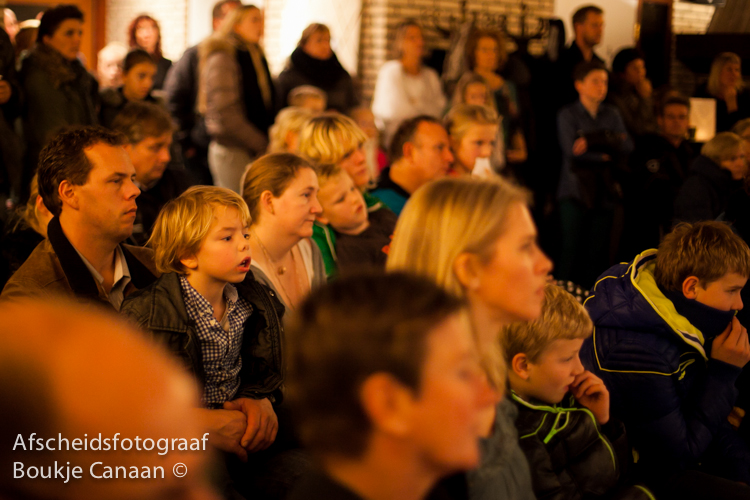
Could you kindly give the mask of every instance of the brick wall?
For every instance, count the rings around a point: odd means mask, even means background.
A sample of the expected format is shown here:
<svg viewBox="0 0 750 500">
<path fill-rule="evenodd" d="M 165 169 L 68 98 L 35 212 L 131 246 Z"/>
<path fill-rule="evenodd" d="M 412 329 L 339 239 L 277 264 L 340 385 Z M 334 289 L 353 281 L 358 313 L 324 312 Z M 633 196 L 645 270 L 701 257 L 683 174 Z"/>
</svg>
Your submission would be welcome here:
<svg viewBox="0 0 750 500">
<path fill-rule="evenodd" d="M 127 36 L 126 32 L 132 20 L 139 15 L 144 13 L 150 15 L 159 22 L 162 36 L 161 46 L 165 57 L 174 60 L 178 59 L 187 45 L 187 35 L 186 30 L 188 5 L 186 0 L 106 0 L 106 42 L 119 41 L 127 44 Z"/>
</svg>

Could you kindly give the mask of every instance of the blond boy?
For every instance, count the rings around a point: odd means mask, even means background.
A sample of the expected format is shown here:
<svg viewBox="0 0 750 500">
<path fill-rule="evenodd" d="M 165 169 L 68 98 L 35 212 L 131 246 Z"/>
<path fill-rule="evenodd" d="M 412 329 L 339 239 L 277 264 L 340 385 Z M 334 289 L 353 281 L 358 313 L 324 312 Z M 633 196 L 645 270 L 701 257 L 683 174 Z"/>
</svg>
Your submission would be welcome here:
<svg viewBox="0 0 750 500">
<path fill-rule="evenodd" d="M 283 310 L 273 296 L 248 274 L 251 260 L 248 226 L 250 217 L 247 206 L 239 195 L 225 188 L 196 186 L 166 204 L 156 220 L 149 244 L 154 250 L 157 269 L 164 274 L 159 279 L 123 304 L 122 311 L 181 359 L 203 388 L 201 415 L 210 433 L 209 441 L 217 448 L 247 460 L 248 454 L 269 447 L 274 441 L 278 426 L 273 404 L 278 396 L 282 380 L 280 361 L 280 317 Z"/>
<path fill-rule="evenodd" d="M 395 226 L 397 218 L 390 210 L 377 210 L 369 212 L 363 195 L 347 172 L 336 165 L 324 164 L 317 167 L 318 180 L 320 187 L 318 196 L 323 212 L 315 218 L 317 229 L 312 237 L 324 253 L 332 255 L 333 262 L 327 263 L 327 271 L 329 275 L 341 270 L 357 267 L 373 267 L 384 268 L 387 256 L 386 249 L 390 242 Z"/>
<path fill-rule="evenodd" d="M 586 311 L 571 294 L 556 285 L 548 284 L 545 288 L 545 298 L 541 317 L 532 322 L 511 325 L 503 332 L 502 343 L 508 366 L 508 377 L 512 399 L 520 412 L 516 421 L 521 447 L 529 461 L 535 495 L 539 498 L 584 498 L 603 495 L 616 487 L 620 474 L 620 464 L 612 443 L 624 438 L 622 427 L 614 422 L 602 429 L 609 421 L 609 393 L 601 379 L 584 369 L 579 358 L 579 351 L 584 340 L 591 335 L 593 325 Z"/>
</svg>

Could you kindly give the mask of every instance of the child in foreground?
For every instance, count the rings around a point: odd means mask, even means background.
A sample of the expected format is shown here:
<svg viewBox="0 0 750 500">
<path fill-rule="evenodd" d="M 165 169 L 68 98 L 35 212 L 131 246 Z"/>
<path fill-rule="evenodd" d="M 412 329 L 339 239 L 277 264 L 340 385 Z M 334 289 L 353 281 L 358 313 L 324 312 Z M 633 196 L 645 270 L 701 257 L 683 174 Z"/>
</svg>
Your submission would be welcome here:
<svg viewBox="0 0 750 500">
<path fill-rule="evenodd" d="M 479 462 L 479 440 L 483 413 L 494 405 L 498 396 L 488 385 L 480 365 L 475 343 L 462 302 L 428 280 L 398 273 L 345 277 L 330 283 L 309 297 L 297 312 L 296 323 L 289 331 L 289 363 L 288 396 L 300 418 L 298 425 L 300 438 L 320 463 L 321 471 L 308 477 L 295 488 L 289 500 L 347 499 L 414 500 L 422 499 L 442 476 L 475 467 Z"/>
<path fill-rule="evenodd" d="M 323 245 L 321 252 L 332 256 L 333 262 L 329 276 L 348 269 L 367 266 L 384 269 L 387 257 L 386 249 L 389 245 L 397 222 L 397 216 L 389 210 L 378 210 L 368 213 L 367 206 L 362 194 L 346 171 L 336 165 L 327 164 L 316 167 L 320 189 L 318 196 L 323 212 L 316 217 L 316 226 L 328 226 L 333 229 L 334 238 L 313 238 L 319 246 Z"/>
<path fill-rule="evenodd" d="M 592 334 L 593 325 L 585 310 L 570 293 L 552 283 L 545 286 L 542 315 L 533 322 L 513 324 L 506 328 L 501 338 L 508 366 L 508 378 L 512 400 L 520 412 L 516 421 L 521 447 L 529 461 L 535 495 L 539 498 L 571 499 L 578 498 L 598 498 L 615 493 L 628 453 L 623 425 L 609 419 L 609 393 L 601 379 L 584 369 L 579 358 L 579 351 L 584 340 Z M 617 498 L 652 498 L 645 488 L 638 486 L 622 492 Z"/>
</svg>

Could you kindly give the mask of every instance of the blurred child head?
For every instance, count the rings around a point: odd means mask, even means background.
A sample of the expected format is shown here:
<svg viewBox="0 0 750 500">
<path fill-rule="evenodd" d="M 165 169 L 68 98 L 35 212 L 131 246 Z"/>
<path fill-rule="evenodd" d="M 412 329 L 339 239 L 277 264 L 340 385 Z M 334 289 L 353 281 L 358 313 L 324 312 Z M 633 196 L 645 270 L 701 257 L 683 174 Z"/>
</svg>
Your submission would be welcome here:
<svg viewBox="0 0 750 500">
<path fill-rule="evenodd" d="M 581 101 L 585 103 L 600 104 L 605 100 L 608 90 L 608 73 L 603 64 L 595 60 L 580 62 L 575 68 L 573 73 L 574 81 L 574 85 Z"/>
<path fill-rule="evenodd" d="M 445 117 L 445 126 L 448 132 L 456 162 L 462 166 L 464 170 L 472 171 L 478 158 L 489 159 L 496 144 L 499 125 L 498 115 L 490 107 L 468 104 L 461 104 L 451 109 Z"/>
<path fill-rule="evenodd" d="M 293 153 L 297 153 L 299 148 L 299 135 L 304 125 L 314 114 L 311 110 L 301 107 L 291 106 L 281 110 L 277 115 L 274 124 L 270 127 L 269 134 L 269 143 L 268 153 L 279 153 L 284 152 Z"/>
<path fill-rule="evenodd" d="M 474 72 L 469 72 L 464 74 L 458 82 L 455 89 L 452 102 L 452 107 L 462 104 L 466 104 L 488 106 L 496 111 L 495 105 L 495 101 L 491 93 L 491 90 L 484 77 Z"/>
<path fill-rule="evenodd" d="M 318 221 L 324 224 L 328 224 L 337 231 L 346 234 L 359 234 L 368 227 L 368 214 L 366 204 L 361 191 L 357 189 L 351 177 L 341 168 L 333 164 L 321 164 L 316 169 L 320 188 L 318 196 L 323 212 L 317 217 Z"/>
<path fill-rule="evenodd" d="M 585 371 L 579 359 L 579 352 L 584 339 L 592 334 L 593 324 L 584 307 L 568 292 L 553 284 L 546 284 L 541 316 L 532 322 L 524 323 L 515 323 L 505 328 L 501 337 L 501 342 L 508 366 L 510 387 L 522 397 L 535 399 L 548 404 L 558 404 L 568 391 L 576 376 Z"/>
<path fill-rule="evenodd" d="M 131 50 L 125 57 L 123 64 L 123 93 L 129 101 L 139 101 L 145 99 L 149 94 L 153 85 L 153 80 L 157 71 L 157 67 L 151 55 L 143 49 L 137 48 Z"/>
<path fill-rule="evenodd" d="M 291 106 L 306 108 L 315 113 L 319 113 L 325 111 L 327 106 L 327 95 L 325 91 L 317 87 L 309 85 L 302 85 L 291 90 L 288 96 L 288 105 Z"/>
</svg>

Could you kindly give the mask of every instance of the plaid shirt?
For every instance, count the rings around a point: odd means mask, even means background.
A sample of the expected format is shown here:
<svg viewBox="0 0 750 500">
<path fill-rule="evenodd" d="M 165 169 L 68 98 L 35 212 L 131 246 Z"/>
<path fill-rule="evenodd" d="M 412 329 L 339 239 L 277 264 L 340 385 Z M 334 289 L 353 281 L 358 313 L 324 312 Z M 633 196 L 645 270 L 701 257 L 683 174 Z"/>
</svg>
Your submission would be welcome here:
<svg viewBox="0 0 750 500">
<path fill-rule="evenodd" d="M 242 364 L 240 353 L 245 322 L 252 312 L 252 307 L 246 299 L 239 297 L 236 288 L 230 284 L 226 285 L 224 292 L 227 305 L 224 317 L 221 323 L 214 318 L 214 310 L 208 301 L 192 287 L 185 276 L 180 275 L 182 293 L 188 316 L 194 322 L 201 348 L 203 364 L 206 378 L 201 402 L 208 407 L 220 405 L 232 399 L 239 387 L 239 375 Z M 226 331 L 221 324 L 229 326 Z"/>
</svg>

